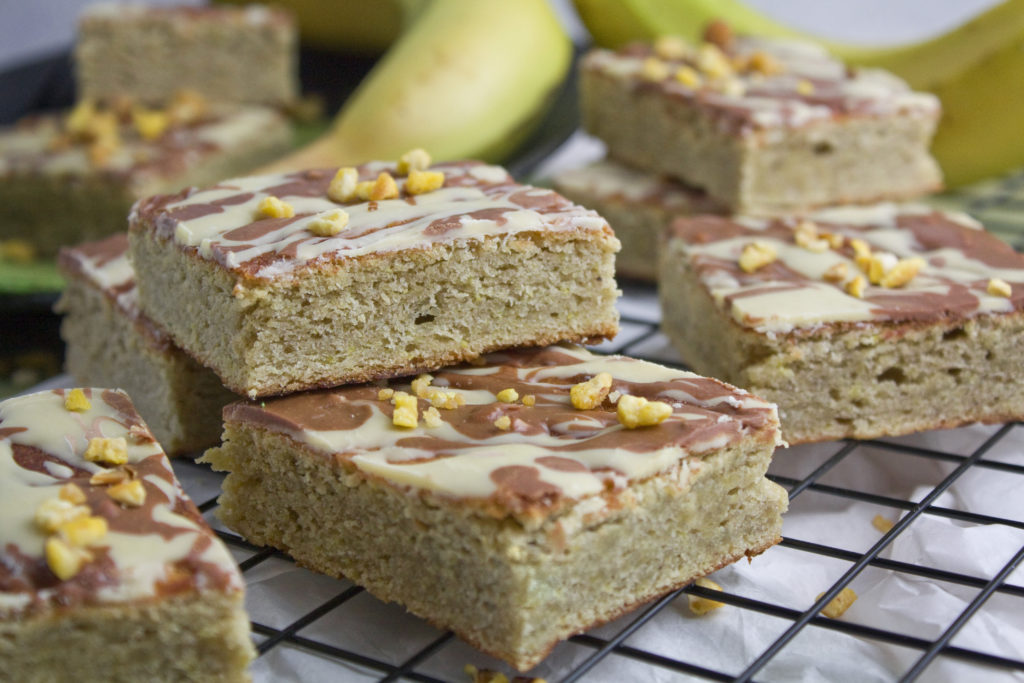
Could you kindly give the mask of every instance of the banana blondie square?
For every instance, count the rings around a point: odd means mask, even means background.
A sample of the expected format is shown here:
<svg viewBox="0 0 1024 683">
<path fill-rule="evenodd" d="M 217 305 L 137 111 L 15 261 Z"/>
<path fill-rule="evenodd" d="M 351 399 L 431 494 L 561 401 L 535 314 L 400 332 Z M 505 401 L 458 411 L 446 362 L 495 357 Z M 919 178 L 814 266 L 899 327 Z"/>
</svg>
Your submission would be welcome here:
<svg viewBox="0 0 1024 683">
<path fill-rule="evenodd" d="M 0 131 L 0 203 L 6 208 L 0 215 L 0 239 L 18 238 L 30 242 L 42 257 L 56 254 L 60 246 L 94 240 L 125 230 L 131 205 L 142 196 L 177 191 L 192 184 L 207 184 L 245 172 L 289 150 L 291 143 L 291 126 L 282 114 L 269 108 L 213 106 L 194 94 L 183 93 L 166 109 L 148 109 L 125 101 L 117 107 L 102 107 L 87 99 L 65 114 L 43 114 L 27 118 L 12 127 Z"/>
<path fill-rule="evenodd" d="M 297 27 L 291 14 L 283 9 L 254 4 L 243 7 L 216 6 L 204 7 L 191 6 L 163 7 L 107 2 L 90 5 L 80 16 L 73 60 L 80 97 L 109 102 L 126 96 L 153 106 L 165 106 L 179 89 L 190 89 L 215 102 L 280 106 L 292 104 L 299 96 Z"/>
<path fill-rule="evenodd" d="M 135 405 L 166 452 L 171 455 L 197 451 L 219 443 L 222 428 L 221 411 L 224 406 L 239 397 L 225 389 L 215 374 L 197 363 L 173 344 L 169 337 L 139 309 L 133 268 L 127 258 L 127 233 L 119 233 L 107 239 L 60 251 L 58 265 L 67 285 L 55 309 L 64 315 L 60 331 L 66 347 L 66 368 L 81 386 L 117 386 L 133 397 Z"/>
<path fill-rule="evenodd" d="M 523 671 L 541 661 L 558 641 L 613 618 L 740 558 L 754 556 L 778 542 L 787 493 L 764 476 L 780 435 L 775 406 L 715 380 L 620 356 L 600 357 L 577 346 L 494 353 L 478 363 L 383 385 L 351 386 L 254 402 L 233 403 L 225 409 L 225 442 L 202 458 L 227 473 L 218 511 L 223 521 L 252 542 L 281 549 L 310 569 L 355 581 L 380 599 L 394 602 Z"/>
<path fill-rule="evenodd" d="M 652 45 L 634 44 L 618 51 L 594 50 L 582 59 L 581 93 L 584 128 L 604 141 L 611 157 L 647 171 L 669 175 L 703 190 L 736 213 L 776 215 L 826 205 L 908 199 L 940 187 L 940 170 L 927 150 L 941 111 L 936 96 L 911 91 L 903 81 L 885 71 L 849 68 L 818 46 L 794 41 L 734 35 L 721 24 L 713 24 L 705 43 L 694 47 L 667 36 Z"/>
<path fill-rule="evenodd" d="M 748 389 L 778 404 L 784 438 L 791 443 L 851 437 L 866 438 L 957 426 L 972 421 L 1001 422 L 1024 417 L 1024 393 L 1020 389 L 1024 367 L 1024 257 L 964 215 L 939 212 L 923 205 L 884 205 L 826 210 L 805 219 L 759 219 L 708 216 L 678 219 L 662 255 L 659 284 L 664 330 L 690 367 Z"/>
<path fill-rule="evenodd" d="M 653 281 L 657 279 L 658 250 L 662 235 L 675 218 L 680 216 L 725 213 L 721 205 L 701 191 L 674 180 L 638 170 L 607 159 L 584 167 L 564 171 L 553 179 L 555 189 L 571 200 L 596 211 L 607 219 L 623 247 L 616 258 L 616 273 L 625 277 Z"/>
<path fill-rule="evenodd" d="M 472 162 L 450 162 L 423 169 L 402 167 L 390 162 L 373 162 L 363 166 L 234 179 L 205 189 L 149 198 L 138 204 L 131 218 L 130 241 L 142 309 L 185 351 L 218 374 L 227 388 L 251 398 L 432 370 L 503 348 L 608 338 L 617 332 L 614 256 L 620 246 L 604 219 L 549 190 L 516 184 L 503 168 Z"/>
<path fill-rule="evenodd" d="M 248 681 L 247 666 L 255 654 L 243 605 L 244 584 L 232 557 L 183 492 L 163 452 L 124 392 L 101 389 L 73 389 L 41 392 L 0 402 L 0 656 L 3 680 L 36 683 L 100 681 Z"/>
</svg>

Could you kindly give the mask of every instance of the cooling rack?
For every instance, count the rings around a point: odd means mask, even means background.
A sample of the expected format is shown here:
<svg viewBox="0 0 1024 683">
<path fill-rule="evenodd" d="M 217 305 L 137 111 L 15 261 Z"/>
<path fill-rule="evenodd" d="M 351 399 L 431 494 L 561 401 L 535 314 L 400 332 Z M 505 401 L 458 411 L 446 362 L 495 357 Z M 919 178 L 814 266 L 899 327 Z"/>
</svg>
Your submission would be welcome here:
<svg viewBox="0 0 1024 683">
<path fill-rule="evenodd" d="M 620 619 L 561 644 L 531 675 L 555 680 L 793 680 L 805 675 L 849 678 L 852 664 L 865 680 L 994 680 L 1024 677 L 1024 611 L 1024 568 L 1015 573 L 1024 556 L 1024 426 L 1010 423 L 870 441 L 842 441 L 778 451 L 768 476 L 790 492 L 782 542 L 749 564 L 742 562 L 715 573 L 722 591 L 691 586 L 675 591 Z M 218 524 L 215 516 L 220 475 L 186 459 L 175 464 L 185 487 L 239 561 L 249 589 L 248 602 L 259 656 L 253 668 L 255 681 L 292 680 L 466 681 L 465 664 L 503 672 L 511 678 L 515 672 L 393 605 L 381 603 L 355 585 L 297 568 L 284 553 L 254 546 Z M 660 313 L 654 286 L 625 282 L 620 336 L 595 348 L 684 367 L 658 329 Z M 819 611 L 845 587 L 853 587 L 861 597 L 844 616 L 830 620 Z M 687 610 L 687 594 L 712 598 L 727 606 L 698 619 Z M 801 573 L 797 595 L 776 580 L 780 571 Z M 874 516 L 890 520 L 891 529 L 873 527 Z M 674 639 L 691 644 L 681 649 L 670 646 Z M 1007 620 L 1019 630 L 1004 631 Z"/>
</svg>

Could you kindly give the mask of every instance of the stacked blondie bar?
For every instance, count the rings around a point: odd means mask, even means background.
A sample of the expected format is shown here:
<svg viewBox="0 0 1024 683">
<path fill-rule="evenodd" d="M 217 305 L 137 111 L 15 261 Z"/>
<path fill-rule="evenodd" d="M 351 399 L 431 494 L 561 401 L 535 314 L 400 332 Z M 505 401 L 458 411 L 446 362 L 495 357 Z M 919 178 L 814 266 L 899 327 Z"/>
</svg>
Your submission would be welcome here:
<svg viewBox="0 0 1024 683">
<path fill-rule="evenodd" d="M 886 203 L 917 197 L 940 186 L 940 174 L 927 149 L 940 112 L 936 97 L 914 92 L 888 73 L 848 68 L 814 45 L 733 35 L 726 25 L 715 22 L 698 47 L 670 38 L 613 52 L 598 49 L 583 59 L 581 82 L 585 126 L 606 143 L 611 161 L 564 176 L 558 184 L 570 195 L 607 211 L 630 259 L 629 273 L 659 279 L 664 330 L 691 367 L 749 389 L 779 404 L 784 436 L 790 443 L 847 437 L 868 438 L 979 421 L 999 422 L 1024 416 L 1024 396 L 1017 390 L 1024 354 L 1016 340 L 1024 327 L 1024 258 L 965 216 L 939 212 L 922 205 Z"/>
<path fill-rule="evenodd" d="M 254 543 L 278 547 L 312 570 L 349 578 L 524 670 L 535 664 L 560 640 L 777 542 L 786 495 L 763 476 L 780 434 L 775 406 L 721 382 L 627 358 L 599 356 L 567 342 L 593 342 L 616 334 L 614 259 L 619 244 L 604 219 L 549 190 L 517 184 L 502 168 L 475 162 L 432 163 L 425 151 L 414 150 L 397 161 L 234 179 L 140 201 L 131 215 L 129 239 L 139 311 L 197 363 L 242 397 L 224 409 L 224 443 L 203 458 L 227 473 L 219 512 L 226 523 Z"/>
<path fill-rule="evenodd" d="M 75 53 L 75 69 L 79 100 L 71 111 L 35 114 L 0 132 L 0 202 L 7 208 L 0 217 L 0 240 L 17 240 L 40 257 L 52 257 L 61 246 L 100 238 L 125 229 L 127 213 L 135 199 L 211 182 L 242 173 L 282 155 L 291 145 L 291 128 L 282 109 L 297 98 L 297 31 L 290 14 L 262 7 L 163 8 L 102 4 L 91 6 L 81 17 Z"/>
</svg>

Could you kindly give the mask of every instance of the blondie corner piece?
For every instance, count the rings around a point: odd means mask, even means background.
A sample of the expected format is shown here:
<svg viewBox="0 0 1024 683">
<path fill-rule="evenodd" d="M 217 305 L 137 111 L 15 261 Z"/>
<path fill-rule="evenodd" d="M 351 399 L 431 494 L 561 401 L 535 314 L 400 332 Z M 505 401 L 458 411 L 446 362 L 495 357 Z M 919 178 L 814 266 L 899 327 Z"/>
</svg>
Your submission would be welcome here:
<svg viewBox="0 0 1024 683">
<path fill-rule="evenodd" d="M 97 239 L 126 230 L 129 211 L 136 200 L 152 194 L 174 192 L 193 184 L 206 184 L 245 172 L 287 151 L 291 144 L 291 126 L 282 114 L 270 108 L 212 106 L 201 98 L 184 93 L 164 109 L 152 110 L 130 106 L 111 109 L 85 100 L 68 113 L 33 115 L 6 129 L 0 129 L 0 219 L 0 239 L 18 238 L 30 242 L 40 256 L 54 256 L 60 247 Z"/>
<path fill-rule="evenodd" d="M 228 474 L 220 501 L 222 520 L 252 542 L 285 550 L 305 567 L 355 581 L 383 600 L 393 601 L 523 671 L 540 662 L 558 641 L 609 620 L 731 562 L 760 553 L 778 541 L 787 494 L 764 476 L 779 437 L 775 406 L 718 381 L 619 356 L 598 356 L 574 346 L 495 353 L 479 364 L 448 369 L 407 382 L 355 386 L 227 406 L 225 442 L 202 458 Z"/>
<path fill-rule="evenodd" d="M 364 166 L 235 179 L 204 189 L 140 201 L 132 217 L 130 241 L 142 308 L 188 353 L 216 372 L 235 393 L 264 396 L 431 370 L 504 348 L 607 338 L 618 332 L 614 256 L 620 246 L 604 219 L 549 190 L 516 184 L 502 168 L 471 162 L 445 163 L 400 174 L 395 163 L 375 162 Z"/>
<path fill-rule="evenodd" d="M 941 186 L 940 170 L 927 150 L 941 111 L 936 96 L 911 91 L 903 81 L 885 71 L 848 68 L 819 46 L 787 40 L 732 35 L 727 31 L 717 31 L 703 45 L 691 46 L 678 39 L 664 38 L 653 45 L 632 44 L 618 51 L 594 50 L 582 59 L 581 71 L 581 105 L 585 130 L 606 142 L 610 156 L 640 169 L 669 175 L 700 188 L 735 212 L 774 215 L 828 205 L 914 198 Z"/>
<path fill-rule="evenodd" d="M 995 423 L 1024 417 L 1024 346 L 1024 257 L 964 215 L 938 212 L 924 205 L 887 205 L 829 210 L 805 219 L 768 220 L 709 216 L 678 220 L 662 257 L 660 287 L 664 330 L 690 367 L 743 387 L 778 404 L 785 439 L 791 443 L 902 434 L 977 421 Z"/>
<path fill-rule="evenodd" d="M 255 655 L 249 636 L 249 622 L 243 607 L 244 585 L 232 557 L 182 491 L 163 452 L 123 392 L 101 389 L 50 390 L 0 402 L 0 657 L 3 679 L 31 683 L 94 681 L 248 681 L 247 666 Z"/>
<path fill-rule="evenodd" d="M 555 189 L 571 200 L 596 211 L 607 220 L 623 246 L 616 258 L 616 275 L 651 281 L 656 281 L 659 246 L 663 234 L 676 217 L 700 214 L 726 213 L 721 205 L 702 191 L 667 178 L 637 170 L 611 160 L 604 160 L 585 167 L 568 170 L 558 175 L 554 180 Z"/>
<path fill-rule="evenodd" d="M 223 406 L 239 397 L 224 389 L 218 377 L 175 346 L 168 336 L 139 310 L 133 270 L 127 258 L 127 233 L 120 233 L 104 240 L 60 251 L 58 265 L 67 285 L 55 308 L 64 315 L 60 332 L 66 346 L 66 368 L 80 385 L 115 386 L 126 391 L 167 453 L 173 455 L 197 451 L 219 443 L 222 429 L 221 413 Z"/>
</svg>

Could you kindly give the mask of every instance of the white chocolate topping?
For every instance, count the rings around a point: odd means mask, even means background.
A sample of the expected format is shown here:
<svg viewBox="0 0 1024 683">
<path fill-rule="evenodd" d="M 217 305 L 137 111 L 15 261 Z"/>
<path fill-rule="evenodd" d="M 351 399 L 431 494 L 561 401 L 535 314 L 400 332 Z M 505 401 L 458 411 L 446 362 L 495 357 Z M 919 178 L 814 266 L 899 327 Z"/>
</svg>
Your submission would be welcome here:
<svg viewBox="0 0 1024 683">
<path fill-rule="evenodd" d="M 207 527 L 174 478 L 168 460 L 122 392 L 99 389 L 85 389 L 89 408 L 71 411 L 65 406 L 66 390 L 55 390 L 14 398 L 0 403 L 0 516 L 4 521 L 0 528 L 0 614 L 65 607 L 79 603 L 100 604 L 158 598 L 170 590 L 242 590 L 239 573 L 226 548 Z M 48 535 L 35 521 L 36 511 L 47 501 L 57 500 L 62 486 L 72 482 L 84 492 L 90 515 L 104 518 L 110 530 L 88 547 L 89 558 L 77 575 L 61 581 L 40 568 Z M 142 483 L 146 498 L 140 506 L 121 506 L 111 497 L 104 486 L 90 484 L 91 475 L 120 468 Z M 126 463 L 115 467 L 85 459 L 84 455 L 94 438 L 125 439 Z"/>
<path fill-rule="evenodd" d="M 284 433 L 317 452 L 345 460 L 358 469 L 397 486 L 455 498 L 497 502 L 508 514 L 553 507 L 626 486 L 679 466 L 688 471 L 699 466 L 698 457 L 756 433 L 775 444 L 778 438 L 775 406 L 715 380 L 620 356 L 600 357 L 578 347 L 552 347 L 547 349 L 491 355 L 483 367 L 467 366 L 436 372 L 429 390 L 453 391 L 465 398 L 465 406 L 440 411 L 441 425 L 404 428 L 393 425 L 391 401 L 379 399 L 377 386 L 348 387 L 296 395 L 259 403 L 234 403 L 225 410 L 225 421 L 252 424 Z M 668 403 L 673 409 L 667 420 L 650 427 L 627 429 L 617 420 L 615 406 L 610 403 L 588 410 L 575 410 L 570 399 L 570 387 L 605 371 L 612 376 L 614 391 Z M 534 405 L 498 401 L 497 394 L 508 388 L 535 397 Z M 430 406 L 429 392 L 418 398 L 421 412 Z M 494 422 L 507 415 L 511 428 L 502 430 Z M 393 383 L 395 390 L 411 391 L 409 385 Z"/>
<path fill-rule="evenodd" d="M 137 206 L 131 220 L 134 229 L 155 229 L 158 234 L 239 274 L 264 279 L 291 275 L 298 269 L 328 259 L 352 258 L 374 253 L 422 248 L 438 243 L 477 240 L 490 237 L 509 238 L 524 232 L 550 232 L 603 231 L 612 236 L 606 222 L 593 212 L 575 205 L 550 190 L 517 185 L 502 168 L 465 162 L 434 165 L 431 170 L 445 173 L 445 185 L 437 190 L 413 196 L 404 192 L 406 178 L 396 177 L 399 198 L 338 204 L 327 197 L 327 187 L 335 171 L 314 171 L 226 180 L 214 187 L 181 195 L 152 198 Z M 309 228 L 310 224 L 342 207 L 348 215 L 347 225 L 334 236 L 317 236 Z M 256 210 L 267 197 L 274 197 L 293 207 L 293 217 L 258 219 Z M 396 173 L 395 164 L 372 162 L 359 167 L 359 181 L 375 180 L 381 172 Z"/>
<path fill-rule="evenodd" d="M 674 227 L 675 235 L 682 240 L 684 252 L 714 300 L 740 324 L 764 333 L 787 333 L 796 329 L 814 329 L 826 324 L 883 320 L 908 321 L 970 316 L 987 313 L 1004 313 L 1024 308 L 1024 256 L 980 229 L 975 221 L 959 214 L 938 212 L 921 205 L 883 204 L 871 207 L 852 207 L 823 211 L 810 216 L 819 233 L 832 233 L 845 237 L 843 247 L 817 250 L 802 247 L 794 240 L 798 221 L 703 216 L 678 220 Z M 907 282 L 894 286 L 868 283 L 862 297 L 849 293 L 847 286 L 855 277 L 869 277 L 850 246 L 853 239 L 864 240 L 884 271 L 891 271 L 901 260 L 924 259 L 919 271 Z M 752 272 L 746 272 L 737 264 L 744 249 L 754 241 L 775 251 L 776 260 Z M 1012 284 L 1011 296 L 994 296 L 987 291 L 989 279 L 997 278 Z M 831 281 L 825 275 L 838 266 L 845 276 Z"/>
</svg>

